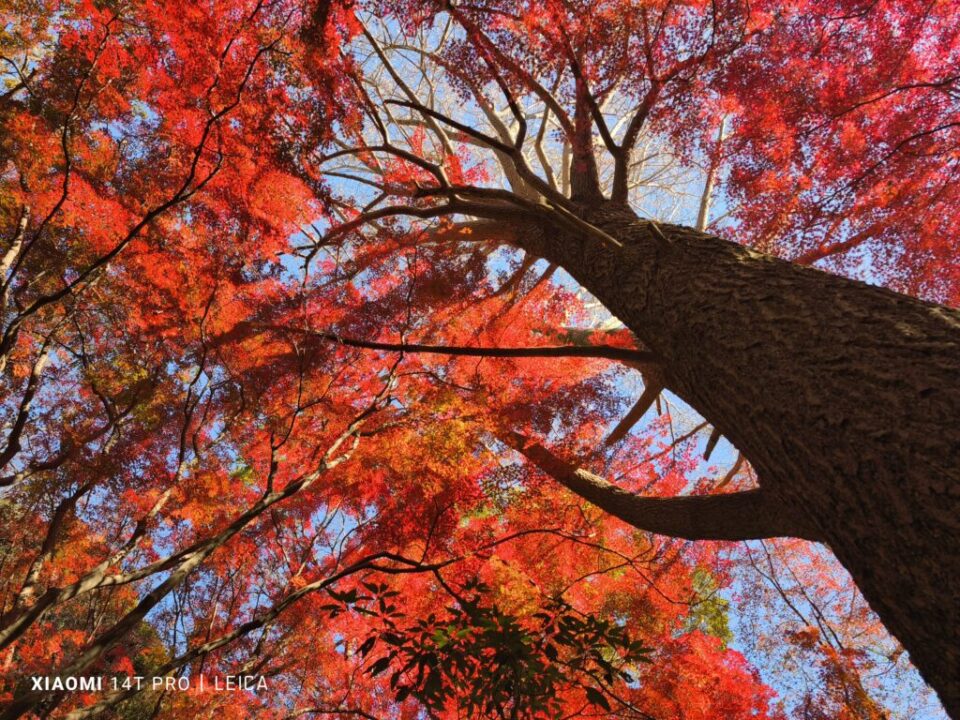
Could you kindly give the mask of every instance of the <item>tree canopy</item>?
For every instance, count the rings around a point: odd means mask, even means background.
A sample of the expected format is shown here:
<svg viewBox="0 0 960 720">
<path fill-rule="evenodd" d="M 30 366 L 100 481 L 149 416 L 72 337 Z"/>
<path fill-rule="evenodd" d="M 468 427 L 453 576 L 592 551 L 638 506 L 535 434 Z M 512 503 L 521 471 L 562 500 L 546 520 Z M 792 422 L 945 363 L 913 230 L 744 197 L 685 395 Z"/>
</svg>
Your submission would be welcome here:
<svg viewBox="0 0 960 720">
<path fill-rule="evenodd" d="M 593 256 L 552 255 L 559 238 L 577 234 L 610 248 L 627 243 L 591 215 L 592 208 L 628 208 L 669 246 L 672 226 L 690 226 L 760 252 L 861 280 L 950 308 L 960 305 L 957 231 L 960 226 L 960 12 L 955 2 L 674 0 L 307 1 L 17 0 L 0 3 L 0 666 L 0 717 L 717 718 L 939 718 L 942 707 L 807 519 L 771 503 L 746 455 L 671 390 L 669 359 L 617 320 L 571 276 Z M 99 692 L 37 692 L 31 676 L 119 678 Z M 267 688 L 216 692 L 213 680 L 233 674 L 265 679 Z M 131 676 L 182 678 L 189 690 L 123 685 Z"/>
</svg>

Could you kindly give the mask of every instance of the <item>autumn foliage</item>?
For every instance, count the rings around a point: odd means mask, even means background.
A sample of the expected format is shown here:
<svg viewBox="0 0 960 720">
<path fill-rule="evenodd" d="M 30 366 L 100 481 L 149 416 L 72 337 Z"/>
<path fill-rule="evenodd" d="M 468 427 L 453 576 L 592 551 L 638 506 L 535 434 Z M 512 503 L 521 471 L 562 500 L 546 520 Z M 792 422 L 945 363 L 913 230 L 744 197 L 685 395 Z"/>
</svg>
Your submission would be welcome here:
<svg viewBox="0 0 960 720">
<path fill-rule="evenodd" d="M 0 717 L 683 718 L 822 718 L 941 717 L 938 704 L 826 549 L 804 541 L 691 542 L 634 529 L 575 496 L 516 450 L 516 433 L 643 496 L 668 497 L 750 489 L 756 478 L 731 445 L 711 437 L 710 427 L 666 392 L 613 442 L 608 437 L 658 372 L 641 346 L 562 272 L 473 223 L 507 191 L 535 206 L 538 193 L 577 196 L 584 175 L 656 218 L 688 218 L 766 252 L 859 277 L 948 305 L 960 304 L 957 263 L 960 15 L 954 2 L 571 2 L 375 0 L 355 3 L 272 0 L 195 3 L 37 0 L 0 5 L 0 314 Z M 32 692 L 30 676 L 187 677 L 189 691 Z M 266 677 L 268 689 L 218 693 L 196 682 L 231 675 Z M 643 157 L 626 165 L 596 158 L 629 139 Z M 504 162 L 522 135 L 528 176 Z M 567 348 L 547 357 L 519 349 Z M 458 355 L 416 346 L 473 349 Z"/>
</svg>

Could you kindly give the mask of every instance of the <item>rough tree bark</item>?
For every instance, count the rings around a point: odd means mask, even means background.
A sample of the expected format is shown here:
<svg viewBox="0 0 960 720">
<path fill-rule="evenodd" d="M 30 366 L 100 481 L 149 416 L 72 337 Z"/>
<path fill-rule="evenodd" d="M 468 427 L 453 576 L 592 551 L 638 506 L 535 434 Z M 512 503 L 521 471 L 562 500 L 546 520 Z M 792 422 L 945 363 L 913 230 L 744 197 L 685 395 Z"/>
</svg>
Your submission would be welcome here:
<svg viewBox="0 0 960 720">
<path fill-rule="evenodd" d="M 902 642 L 926 681 L 937 691 L 950 717 L 960 718 L 960 542 L 960 313 L 880 288 L 791 264 L 691 229 L 643 221 L 622 207 L 608 205 L 583 211 L 583 217 L 624 244 L 620 249 L 593 236 L 568 236 L 546 227 L 512 233 L 524 249 L 562 266 L 664 360 L 665 384 L 725 434 L 755 466 L 762 489 L 829 544 L 888 629 Z"/>
</svg>

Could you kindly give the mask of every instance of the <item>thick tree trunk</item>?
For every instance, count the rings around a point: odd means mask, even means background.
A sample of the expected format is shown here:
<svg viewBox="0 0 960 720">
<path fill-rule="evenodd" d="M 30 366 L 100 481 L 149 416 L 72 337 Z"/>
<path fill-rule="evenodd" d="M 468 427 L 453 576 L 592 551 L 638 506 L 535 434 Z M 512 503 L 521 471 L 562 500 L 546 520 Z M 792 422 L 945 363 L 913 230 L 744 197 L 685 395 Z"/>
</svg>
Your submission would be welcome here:
<svg viewBox="0 0 960 720">
<path fill-rule="evenodd" d="M 889 630 L 901 641 L 952 717 L 960 718 L 960 393 L 960 313 L 891 292 L 775 259 L 690 229 L 641 221 L 624 209 L 608 208 L 584 212 L 584 217 L 624 244 L 621 249 L 592 237 L 566 237 L 550 229 L 519 234 L 521 246 L 562 266 L 665 361 L 666 386 L 703 414 L 747 456 L 759 474 L 761 487 L 824 537 Z"/>
</svg>

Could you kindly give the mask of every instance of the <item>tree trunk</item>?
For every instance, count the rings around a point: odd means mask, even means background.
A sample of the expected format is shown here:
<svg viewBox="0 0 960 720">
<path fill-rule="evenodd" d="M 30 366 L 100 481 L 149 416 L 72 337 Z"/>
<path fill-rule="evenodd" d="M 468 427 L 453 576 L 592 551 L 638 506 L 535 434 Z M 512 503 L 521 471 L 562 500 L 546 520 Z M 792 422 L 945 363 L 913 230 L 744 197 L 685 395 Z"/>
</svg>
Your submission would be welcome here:
<svg viewBox="0 0 960 720">
<path fill-rule="evenodd" d="M 642 221 L 623 208 L 608 207 L 586 212 L 582 216 L 624 244 L 621 249 L 594 237 L 572 237 L 547 228 L 518 234 L 520 246 L 562 266 L 665 361 L 665 384 L 725 434 L 754 465 L 762 488 L 823 536 L 889 630 L 902 642 L 926 681 L 937 691 L 950 717 L 960 718 L 960 551 L 960 313 L 879 288 L 788 263 L 691 229 Z"/>
</svg>

